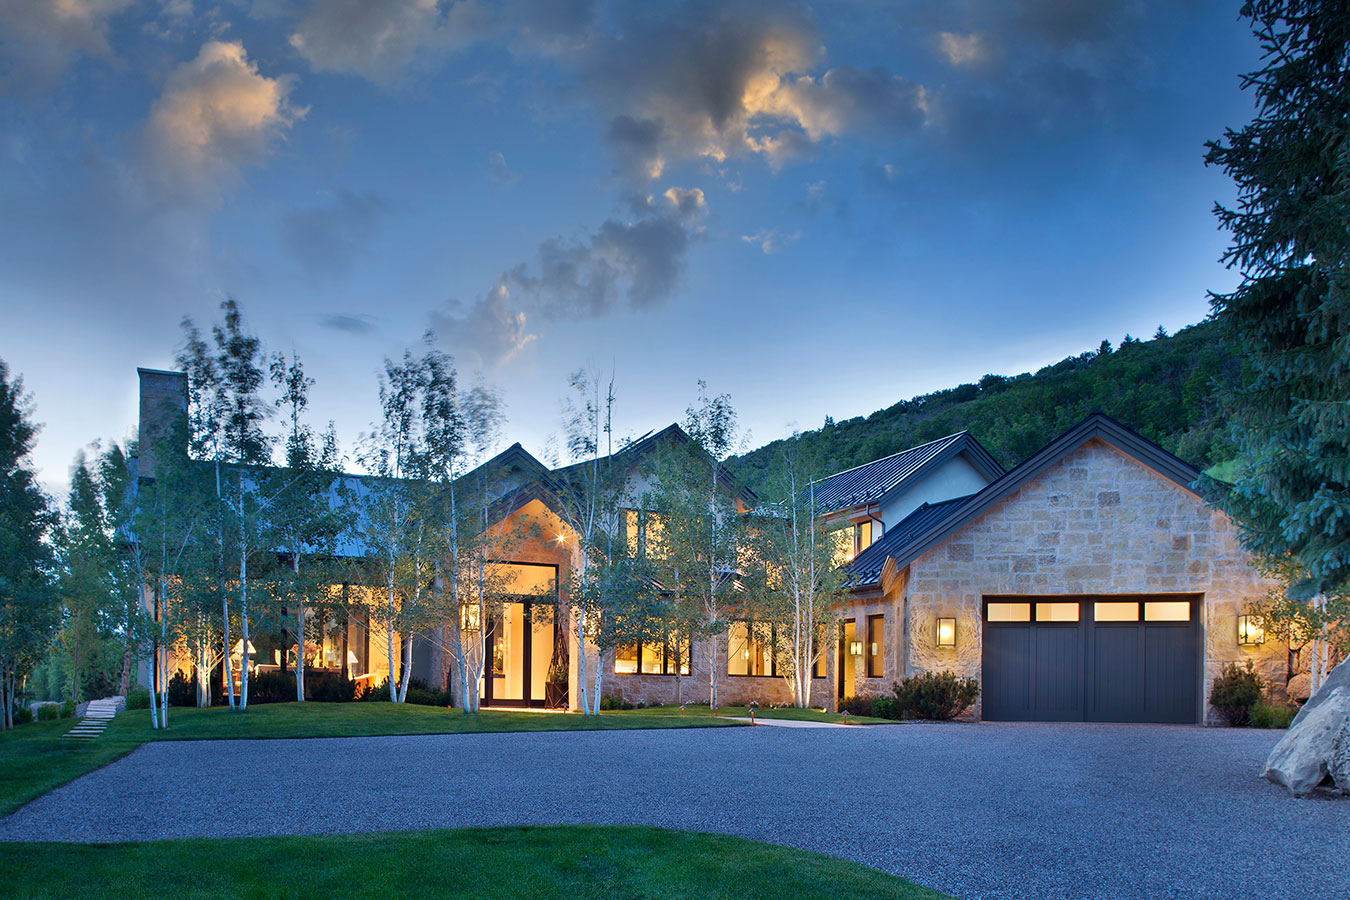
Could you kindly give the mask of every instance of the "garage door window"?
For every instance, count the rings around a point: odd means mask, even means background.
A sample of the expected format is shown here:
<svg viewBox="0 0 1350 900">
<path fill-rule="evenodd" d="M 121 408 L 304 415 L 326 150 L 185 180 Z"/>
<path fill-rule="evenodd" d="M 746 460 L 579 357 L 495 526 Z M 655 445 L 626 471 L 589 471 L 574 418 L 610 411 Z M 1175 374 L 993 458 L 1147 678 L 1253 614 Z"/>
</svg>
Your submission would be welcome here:
<svg viewBox="0 0 1350 900">
<path fill-rule="evenodd" d="M 988 622 L 1029 622 L 1031 617 L 1031 603 L 989 602 L 987 608 L 986 617 Z"/>
<path fill-rule="evenodd" d="M 1094 620 L 1100 622 L 1137 622 L 1139 618 L 1139 602 L 1101 601 L 1094 604 Z"/>
<path fill-rule="evenodd" d="M 1144 617 L 1146 621 L 1169 622 L 1188 622 L 1190 618 L 1190 601 L 1149 601 L 1144 603 Z"/>
<path fill-rule="evenodd" d="M 1078 622 L 1080 615 L 1079 603 L 1074 602 L 1037 602 L 1036 607 L 1036 622 Z"/>
</svg>

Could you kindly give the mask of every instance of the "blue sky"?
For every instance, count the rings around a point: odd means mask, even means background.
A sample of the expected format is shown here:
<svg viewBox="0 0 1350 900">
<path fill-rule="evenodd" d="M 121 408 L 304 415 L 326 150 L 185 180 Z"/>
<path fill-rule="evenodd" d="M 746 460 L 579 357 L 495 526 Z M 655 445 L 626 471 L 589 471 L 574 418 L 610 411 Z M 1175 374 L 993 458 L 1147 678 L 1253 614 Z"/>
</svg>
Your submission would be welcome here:
<svg viewBox="0 0 1350 900">
<path fill-rule="evenodd" d="M 45 426 L 36 458 L 52 486 L 88 440 L 126 437 L 135 424 L 135 366 L 170 367 L 184 316 L 209 323 L 222 297 L 233 296 L 269 348 L 299 352 L 316 379 L 314 410 L 349 446 L 376 415 L 376 370 L 431 328 L 462 369 L 500 387 L 507 404 L 506 437 L 540 453 L 557 426 L 568 373 L 584 365 L 615 373 L 619 430 L 634 435 L 681 418 L 701 379 L 731 395 L 754 444 L 993 372 L 1015 374 L 1124 336 L 1174 330 L 1206 316 L 1206 291 L 1232 287 L 1210 207 L 1233 193 L 1221 174 L 1202 167 L 1203 142 L 1252 115 L 1236 75 L 1255 66 L 1258 51 L 1232 3 L 925 0 L 891 3 L 609 3 L 586 0 L 12 0 L 0 11 L 0 356 L 25 377 Z"/>
</svg>

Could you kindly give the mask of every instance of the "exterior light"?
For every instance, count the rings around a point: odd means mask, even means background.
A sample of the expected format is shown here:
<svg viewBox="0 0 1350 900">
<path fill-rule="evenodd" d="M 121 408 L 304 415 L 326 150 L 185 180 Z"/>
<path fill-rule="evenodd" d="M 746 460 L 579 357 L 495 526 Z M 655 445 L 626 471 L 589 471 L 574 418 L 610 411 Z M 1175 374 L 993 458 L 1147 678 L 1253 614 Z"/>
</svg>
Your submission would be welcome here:
<svg viewBox="0 0 1350 900">
<path fill-rule="evenodd" d="M 748 660 L 750 657 L 750 652 L 748 648 L 743 650 L 741 655 L 744 660 Z"/>
<path fill-rule="evenodd" d="M 863 646 L 861 641 L 851 641 L 849 649 L 850 655 L 855 657 L 862 656 L 863 652 Z"/>
<path fill-rule="evenodd" d="M 878 642 L 871 642 L 870 647 L 870 656 L 878 656 Z"/>
<path fill-rule="evenodd" d="M 936 643 L 938 647 L 951 648 L 955 647 L 956 639 L 956 619 L 953 617 L 942 617 L 937 620 L 937 638 Z"/>
<path fill-rule="evenodd" d="M 1250 615 L 1240 615 L 1238 619 L 1238 644 L 1245 646 L 1252 646 L 1264 644 L 1265 640 L 1265 633 L 1263 620 L 1260 616 Z"/>
<path fill-rule="evenodd" d="M 555 542 L 560 545 L 566 543 L 567 539 L 565 533 L 558 533 L 555 538 Z"/>
</svg>

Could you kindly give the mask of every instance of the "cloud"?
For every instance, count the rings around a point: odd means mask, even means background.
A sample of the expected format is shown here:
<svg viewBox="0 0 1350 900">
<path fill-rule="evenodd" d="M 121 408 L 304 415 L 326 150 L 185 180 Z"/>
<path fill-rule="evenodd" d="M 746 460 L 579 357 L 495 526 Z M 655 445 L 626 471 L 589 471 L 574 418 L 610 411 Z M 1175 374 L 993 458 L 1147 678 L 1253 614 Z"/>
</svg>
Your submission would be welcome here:
<svg viewBox="0 0 1350 900">
<path fill-rule="evenodd" d="M 294 80 L 291 76 L 268 77 L 261 75 L 240 42 L 211 41 L 204 44 L 196 58 L 181 64 L 169 75 L 162 93 L 153 105 L 143 133 L 159 185 L 169 191 L 209 192 L 236 178 L 240 167 L 262 160 L 272 143 L 308 111 L 291 105 L 288 97 Z"/>
<path fill-rule="evenodd" d="M 464 47 L 494 32 L 500 21 L 493 10 L 474 0 L 314 0 L 288 39 L 314 70 L 355 74 L 384 85 L 396 82 L 408 68 L 418 63 L 431 65 L 447 52 Z"/>
<path fill-rule="evenodd" d="M 489 177 L 497 187 L 508 187 L 519 179 L 519 175 L 511 171 L 501 151 L 493 151 L 489 154 L 487 166 Z"/>
<path fill-rule="evenodd" d="M 18 81 L 35 90 L 45 90 L 78 56 L 111 57 L 112 53 L 108 40 L 109 20 L 130 5 L 133 0 L 5 0 L 0 6 L 0 85 Z"/>
<path fill-rule="evenodd" d="M 948 63 L 954 66 L 978 64 L 988 58 L 989 50 L 986 38 L 979 33 L 961 34 L 943 31 L 937 34 L 939 50 Z"/>
<path fill-rule="evenodd" d="M 331 314 L 321 317 L 319 323 L 321 327 L 356 335 L 363 335 L 372 333 L 378 329 L 375 323 L 375 317 L 367 314 Z"/>
<path fill-rule="evenodd" d="M 754 234 L 741 236 L 741 240 L 754 245 L 758 245 L 764 254 L 773 254 L 784 248 L 788 244 L 800 238 L 800 232 L 784 233 L 777 228 L 762 228 Z"/>
<path fill-rule="evenodd" d="M 536 341 L 547 324 L 567 319 L 600 317 L 621 308 L 636 310 L 652 308 L 668 300 L 678 285 L 690 245 L 702 234 L 697 222 L 706 212 L 706 202 L 700 189 L 669 188 L 658 200 L 649 197 L 629 204 L 635 210 L 632 219 L 609 218 L 592 232 L 577 240 L 551 239 L 539 245 L 534 260 L 503 270 L 487 293 L 469 306 L 456 300 L 432 314 L 432 328 L 442 339 L 492 364 L 506 361 Z"/>
<path fill-rule="evenodd" d="M 283 215 L 281 226 L 281 247 L 311 276 L 317 278 L 334 278 L 350 272 L 353 261 L 377 230 L 379 221 L 387 211 L 387 203 L 374 193 L 359 194 L 339 188 L 330 203 L 312 208 L 292 210 Z"/>
</svg>

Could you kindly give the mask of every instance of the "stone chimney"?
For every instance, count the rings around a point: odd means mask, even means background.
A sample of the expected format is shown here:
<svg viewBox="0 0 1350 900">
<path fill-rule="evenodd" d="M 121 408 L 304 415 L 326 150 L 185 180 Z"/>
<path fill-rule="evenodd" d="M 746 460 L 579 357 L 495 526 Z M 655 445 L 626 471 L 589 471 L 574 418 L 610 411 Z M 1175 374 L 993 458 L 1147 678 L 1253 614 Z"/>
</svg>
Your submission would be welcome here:
<svg viewBox="0 0 1350 900">
<path fill-rule="evenodd" d="M 139 453 L 137 473 L 140 478 L 154 478 L 156 449 L 173 434 L 175 426 L 187 411 L 188 386 L 187 373 L 138 368 L 139 384 L 139 427 L 138 431 Z"/>
</svg>

